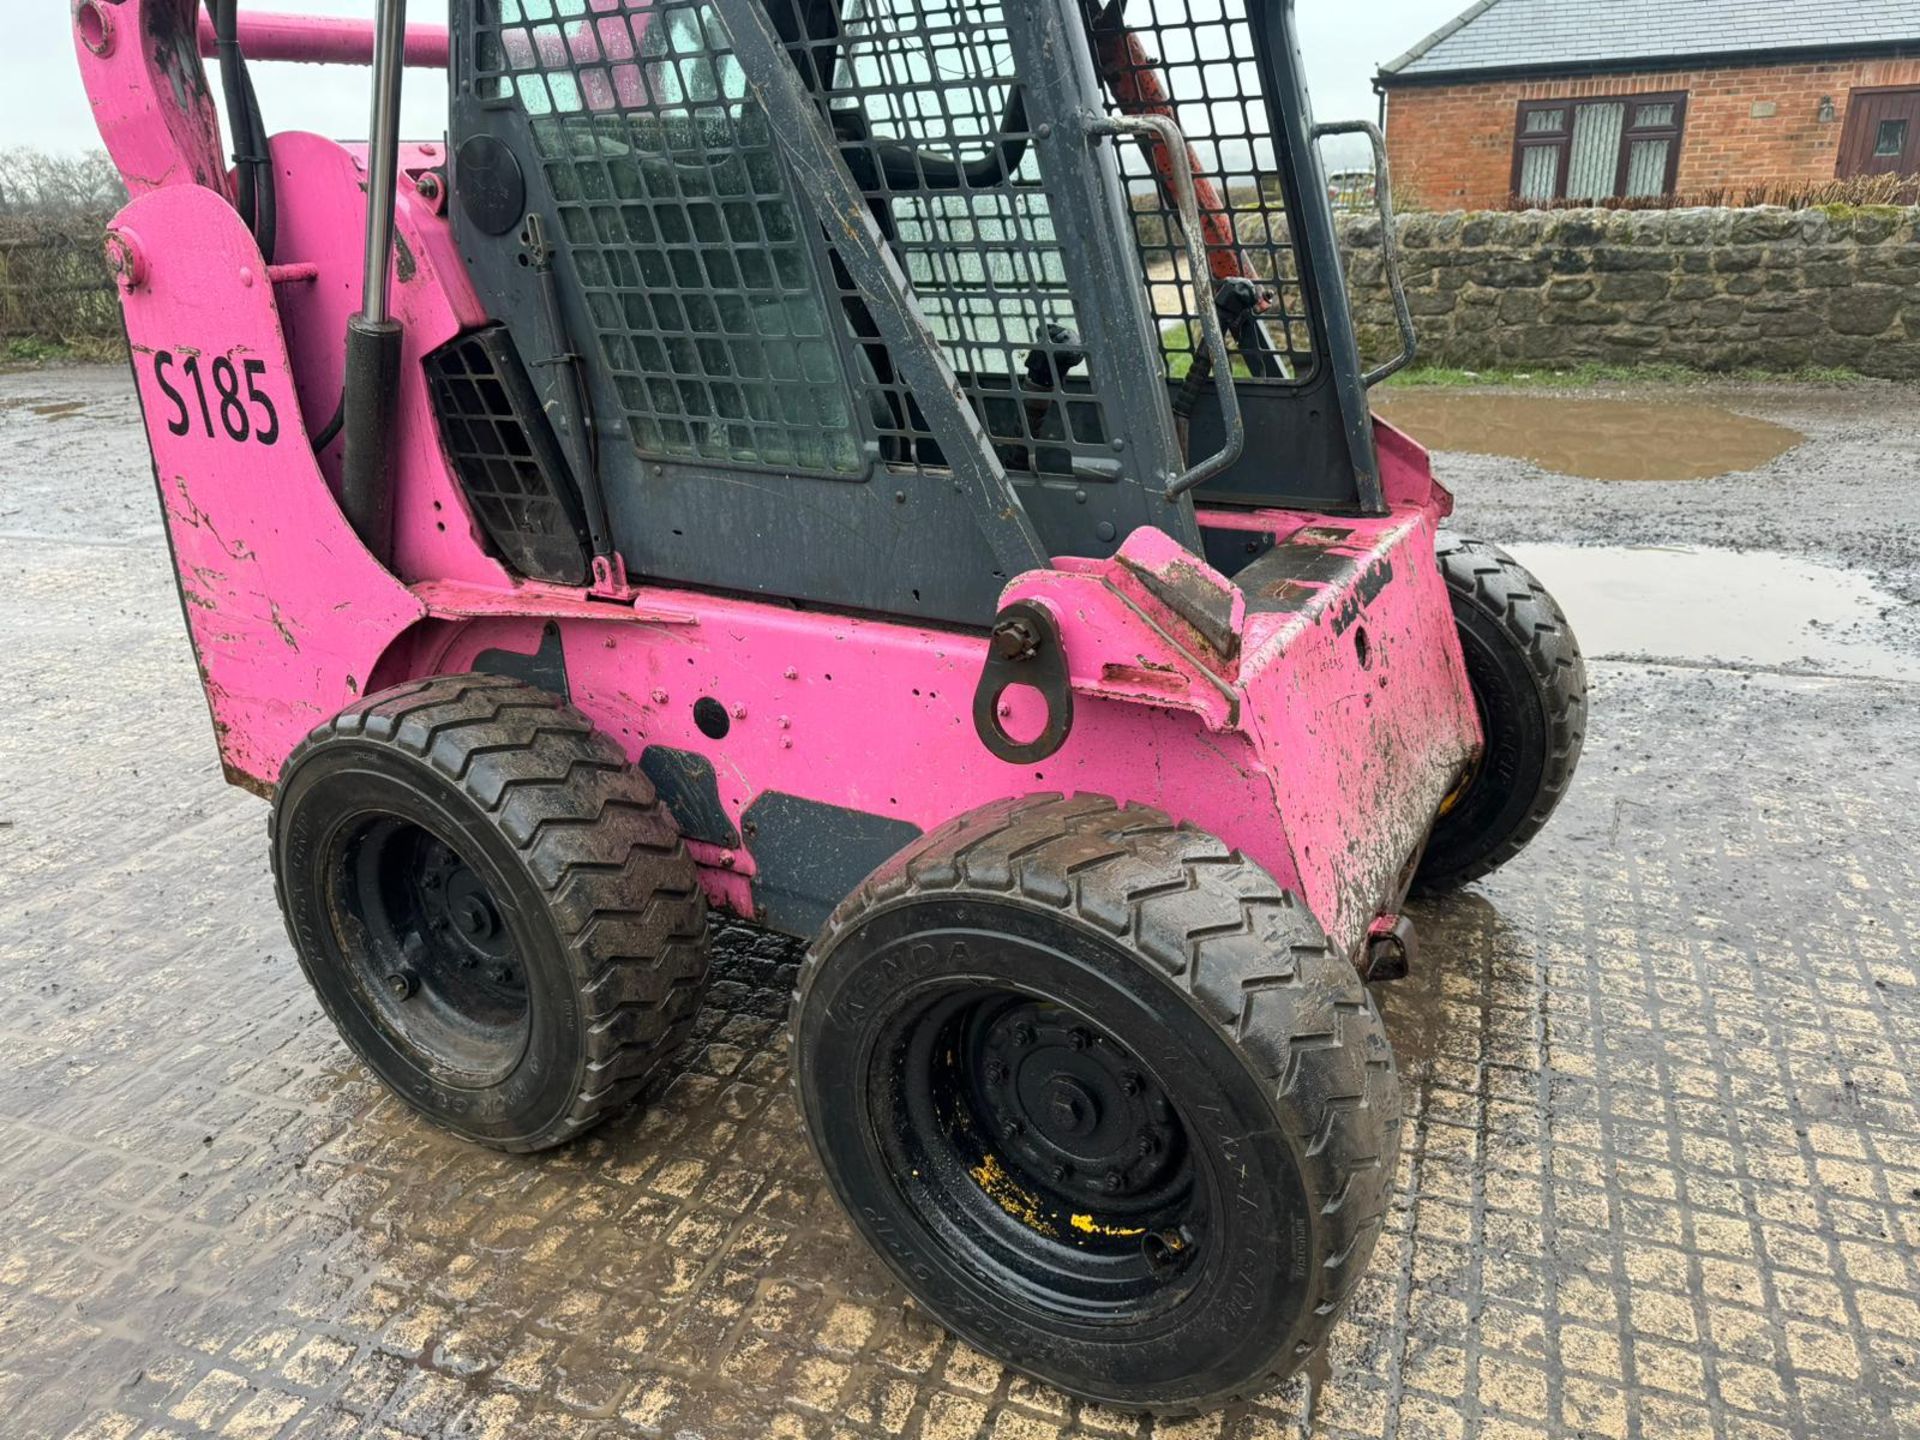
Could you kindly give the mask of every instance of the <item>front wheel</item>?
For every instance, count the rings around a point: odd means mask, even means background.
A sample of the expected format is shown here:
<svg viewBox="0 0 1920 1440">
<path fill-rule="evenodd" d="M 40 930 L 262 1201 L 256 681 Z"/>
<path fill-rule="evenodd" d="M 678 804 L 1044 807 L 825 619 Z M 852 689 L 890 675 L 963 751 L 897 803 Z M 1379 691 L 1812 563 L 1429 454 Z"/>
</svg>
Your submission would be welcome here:
<svg viewBox="0 0 1920 1440">
<path fill-rule="evenodd" d="M 798 1102 L 830 1182 L 865 1239 L 933 1316 L 984 1352 L 1070 1393 L 1116 1407 L 1178 1413 L 1211 1407 L 1286 1379 L 1323 1341 L 1366 1264 L 1382 1224 L 1400 1139 L 1397 1079 L 1381 1021 L 1351 964 L 1331 952 L 1310 916 L 1254 862 L 1160 813 L 1096 797 L 1003 801 L 941 827 L 885 866 L 831 918 L 803 968 L 792 1027 Z"/>
<path fill-rule="evenodd" d="M 694 865 L 651 785 L 614 743 L 557 698 L 500 676 L 458 675 L 409 684 L 369 697 L 314 731 L 284 765 L 270 822 L 275 886 L 299 962 L 345 1041 L 402 1099 L 441 1125 L 475 1141 L 512 1151 L 535 1151 L 575 1137 L 625 1106 L 673 1057 L 693 1026 L 706 973 L 707 916 Z"/>
<path fill-rule="evenodd" d="M 1586 714 L 1587 681 L 1583 657 L 1570 625 L 1544 585 L 1502 549 L 1485 542 L 1442 531 L 1435 550 L 1450 596 L 1470 687 L 1485 735 L 1485 753 L 1444 805 L 1416 875 L 1416 886 L 1427 893 L 1450 890 L 1493 871 L 1516 856 L 1543 828 L 1568 789 L 1582 749 Z"/>
</svg>

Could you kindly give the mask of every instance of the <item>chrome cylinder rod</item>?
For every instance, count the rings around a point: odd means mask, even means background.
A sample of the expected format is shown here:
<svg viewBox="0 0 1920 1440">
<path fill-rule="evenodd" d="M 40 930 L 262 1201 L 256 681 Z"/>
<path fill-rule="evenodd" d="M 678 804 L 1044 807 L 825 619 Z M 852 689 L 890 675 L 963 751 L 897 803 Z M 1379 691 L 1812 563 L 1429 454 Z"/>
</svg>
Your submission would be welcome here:
<svg viewBox="0 0 1920 1440">
<path fill-rule="evenodd" d="M 344 443 L 338 495 L 342 511 L 371 553 L 384 564 L 392 552 L 392 421 L 401 368 L 402 326 L 389 314 L 388 289 L 394 238 L 398 164 L 398 130 L 404 55 L 406 9 L 404 0 L 378 0 L 367 172 L 367 206 L 362 306 L 347 322 L 343 408 Z"/>
<path fill-rule="evenodd" d="M 398 177 L 399 126 L 406 39 L 406 0 L 377 0 L 372 95 L 369 129 L 367 208 L 361 318 L 377 326 L 388 319 L 387 292 L 393 246 L 394 218 Z"/>
</svg>

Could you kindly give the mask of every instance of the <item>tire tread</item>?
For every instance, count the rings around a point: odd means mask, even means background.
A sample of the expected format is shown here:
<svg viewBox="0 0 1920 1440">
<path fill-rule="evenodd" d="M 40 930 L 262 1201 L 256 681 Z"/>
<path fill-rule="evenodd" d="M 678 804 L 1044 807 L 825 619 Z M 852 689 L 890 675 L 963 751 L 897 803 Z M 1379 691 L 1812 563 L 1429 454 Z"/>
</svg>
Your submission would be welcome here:
<svg viewBox="0 0 1920 1440">
<path fill-rule="evenodd" d="M 1311 1300 L 1269 1370 L 1229 1393 L 1153 1410 L 1164 1415 L 1196 1412 L 1267 1389 L 1293 1373 L 1323 1343 L 1364 1269 L 1385 1223 L 1401 1137 L 1397 1073 L 1378 1013 L 1351 963 L 1333 952 L 1311 917 L 1265 870 L 1213 837 L 1146 807 L 1123 805 L 1103 796 L 1040 794 L 997 802 L 930 832 L 881 868 L 837 908 L 804 959 L 796 984 L 793 1035 L 822 961 L 840 936 L 874 912 L 932 892 L 967 890 L 1004 894 L 1060 911 L 1108 937 L 1120 937 L 1158 970 L 1173 999 L 1182 996 L 1212 1022 L 1267 1088 L 1302 1153 L 1307 1192 L 1321 1212 L 1321 1261 Z"/>
<path fill-rule="evenodd" d="M 498 1147 L 524 1153 L 573 1140 L 631 1102 L 672 1059 L 692 1032 L 707 976 L 708 917 L 694 862 L 649 781 L 614 742 L 562 699 L 506 677 L 459 675 L 410 682 L 364 698 L 312 732 L 287 758 L 282 779 L 315 749 L 348 739 L 391 745 L 423 761 L 490 817 L 545 896 L 550 918 L 574 959 L 583 1045 L 582 1084 L 565 1111 L 539 1133 Z M 276 897 L 286 913 L 285 881 L 275 866 Z M 276 837 L 282 813 L 276 803 L 269 823 Z"/>
</svg>

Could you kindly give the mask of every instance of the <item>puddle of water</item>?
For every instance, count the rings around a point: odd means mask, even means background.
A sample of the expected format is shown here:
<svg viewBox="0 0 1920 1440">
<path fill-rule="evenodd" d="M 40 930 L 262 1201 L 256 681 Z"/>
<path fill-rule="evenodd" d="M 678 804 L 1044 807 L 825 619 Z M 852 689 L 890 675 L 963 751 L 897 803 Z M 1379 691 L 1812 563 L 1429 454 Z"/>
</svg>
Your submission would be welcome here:
<svg viewBox="0 0 1920 1440">
<path fill-rule="evenodd" d="M 1920 681 L 1920 661 L 1873 642 L 1869 624 L 1903 603 L 1858 574 L 1777 552 L 1739 552 L 1678 547 L 1592 547 L 1545 543 L 1507 547 L 1549 590 L 1563 607 L 1588 657 L 1642 657 L 1686 663 L 1802 668 L 1829 674 Z"/>
<path fill-rule="evenodd" d="M 1692 403 L 1661 403 L 1562 396 L 1467 393 L 1438 389 L 1411 389 L 1378 393 L 1374 403 L 1383 417 L 1432 449 L 1505 456 L 1531 461 L 1559 474 L 1615 481 L 1689 481 L 1755 469 L 1787 453 L 1805 440 L 1799 432 L 1771 422 L 1738 415 L 1717 406 Z"/>
</svg>

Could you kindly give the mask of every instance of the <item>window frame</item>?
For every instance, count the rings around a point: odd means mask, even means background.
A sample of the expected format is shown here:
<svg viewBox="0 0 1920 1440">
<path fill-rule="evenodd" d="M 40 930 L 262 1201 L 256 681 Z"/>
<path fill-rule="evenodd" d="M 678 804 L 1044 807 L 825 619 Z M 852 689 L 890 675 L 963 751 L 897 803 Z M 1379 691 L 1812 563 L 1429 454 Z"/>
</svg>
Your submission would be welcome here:
<svg viewBox="0 0 1920 1440">
<path fill-rule="evenodd" d="M 1614 180 L 1609 196 L 1594 198 L 1596 204 L 1623 199 L 1631 167 L 1632 149 L 1635 142 L 1663 140 L 1670 142 L 1662 196 L 1676 194 L 1680 155 L 1686 131 L 1690 91 L 1680 91 L 1547 97 L 1520 100 L 1516 109 L 1510 190 L 1513 200 L 1520 201 L 1523 170 L 1527 150 L 1551 148 L 1559 152 L 1554 194 L 1532 203 L 1559 203 L 1567 201 L 1566 189 L 1571 177 L 1574 113 L 1579 105 L 1620 104 L 1628 108 L 1619 143 Z M 1636 106 L 1673 104 L 1675 117 L 1670 125 L 1636 127 L 1631 123 Z M 1544 135 L 1527 131 L 1528 117 L 1535 112 L 1563 108 L 1567 113 L 1563 131 Z"/>
</svg>

